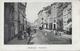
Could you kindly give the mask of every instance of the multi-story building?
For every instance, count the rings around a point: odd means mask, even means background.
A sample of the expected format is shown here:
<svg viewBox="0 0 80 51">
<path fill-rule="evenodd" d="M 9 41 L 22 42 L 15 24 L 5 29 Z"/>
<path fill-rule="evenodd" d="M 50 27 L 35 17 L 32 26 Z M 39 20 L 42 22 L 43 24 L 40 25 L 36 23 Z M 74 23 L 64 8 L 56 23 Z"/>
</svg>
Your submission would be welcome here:
<svg viewBox="0 0 80 51">
<path fill-rule="evenodd" d="M 47 19 L 47 15 L 45 10 L 41 10 L 38 14 L 38 18 L 39 17 L 36 21 L 38 22 L 39 27 L 46 28 L 47 28 L 46 25 L 47 20 L 45 19 Z"/>
<path fill-rule="evenodd" d="M 72 7 L 71 3 L 67 3 L 69 4 L 65 7 L 67 8 L 64 8 L 63 13 L 63 29 L 67 31 L 71 31 L 69 30 L 72 29 Z"/>
<path fill-rule="evenodd" d="M 42 14 L 43 10 L 41 10 L 40 12 L 39 10 L 38 16 L 39 18 L 35 21 L 37 28 L 42 27 Z"/>
<path fill-rule="evenodd" d="M 41 27 L 45 29 L 49 29 L 49 19 L 48 19 L 50 16 L 50 6 L 46 6 L 48 7 L 44 7 L 43 10 L 39 11 L 38 16 L 39 18 L 34 22 L 38 22 L 36 23 L 40 26 L 37 27 Z"/>
<path fill-rule="evenodd" d="M 59 3 L 58 4 L 57 10 L 58 8 L 57 17 L 57 30 L 62 31 L 63 29 L 63 3 L 61 2 Z"/>
<path fill-rule="evenodd" d="M 18 11 L 19 15 L 18 13 L 19 18 L 18 16 L 19 22 L 19 31 L 23 31 L 24 29 L 24 19 L 26 19 L 26 13 L 25 15 L 26 7 L 26 3 L 18 3 Z"/>
<path fill-rule="evenodd" d="M 18 34 L 20 30 L 22 30 L 23 28 L 21 29 L 21 27 L 23 27 L 24 24 L 24 22 L 23 22 L 25 18 L 25 8 L 26 8 L 26 3 L 23 4 L 23 3 L 4 3 L 4 42 L 5 44 L 8 43 L 8 41 L 12 40 L 13 38 L 15 38 Z M 25 5 L 24 5 L 25 4 Z M 21 26 L 22 25 L 22 26 Z"/>
<path fill-rule="evenodd" d="M 58 8 L 58 3 L 54 3 L 52 4 L 51 5 L 51 10 L 50 23 L 50 29 L 57 29 L 57 16 L 58 10 L 57 6 Z"/>
<path fill-rule="evenodd" d="M 57 19 L 56 18 L 57 18 L 57 6 L 58 6 L 57 3 L 54 3 L 49 6 L 43 8 L 43 10 L 38 13 L 39 19 L 38 21 L 41 22 L 41 24 L 43 28 L 49 29 L 52 30 L 52 29 L 57 29 Z M 39 20 L 40 20 L 40 21 Z"/>
<path fill-rule="evenodd" d="M 51 5 L 44 8 L 43 10 L 38 13 L 39 18 L 37 20 L 36 22 L 40 23 L 39 25 L 42 25 L 42 27 L 45 27 L 49 29 L 52 30 L 52 29 L 55 29 L 60 31 L 62 31 L 66 29 L 69 30 L 69 27 L 70 27 L 72 21 L 71 21 L 72 20 L 71 15 L 72 13 L 71 13 L 71 2 L 65 2 L 63 3 L 63 2 L 60 2 L 58 3 L 58 2 L 56 2 L 50 5 Z M 42 24 L 41 23 L 42 23 Z M 66 28 L 67 27 L 67 28 Z"/>
<path fill-rule="evenodd" d="M 15 7 L 14 9 L 14 3 L 10 4 L 12 3 L 5 3 L 4 6 L 4 43 L 5 43 L 11 39 L 13 36 L 14 38 L 15 33 L 14 26 L 14 11 Z"/>
</svg>

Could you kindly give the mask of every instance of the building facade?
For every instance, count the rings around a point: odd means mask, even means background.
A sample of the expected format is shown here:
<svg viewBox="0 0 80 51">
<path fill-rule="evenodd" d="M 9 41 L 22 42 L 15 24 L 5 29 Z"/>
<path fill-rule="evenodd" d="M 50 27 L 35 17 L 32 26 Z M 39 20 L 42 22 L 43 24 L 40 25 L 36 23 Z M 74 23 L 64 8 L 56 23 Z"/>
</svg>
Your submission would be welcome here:
<svg viewBox="0 0 80 51">
<path fill-rule="evenodd" d="M 57 3 L 54 3 L 49 6 L 43 8 L 43 11 L 38 13 L 39 19 L 43 19 L 42 20 L 38 22 L 42 22 L 42 26 L 43 24 L 42 28 L 43 27 L 50 30 L 57 29 L 57 18 L 56 20 L 57 16 L 57 10 L 58 12 L 57 7 L 58 6 Z"/>
<path fill-rule="evenodd" d="M 51 23 L 50 22 L 51 27 L 50 25 L 51 28 L 49 29 L 57 29 L 57 16 L 58 10 L 57 6 L 58 8 L 58 3 L 55 3 L 51 4 L 51 15 L 50 19 Z"/>
<path fill-rule="evenodd" d="M 72 7 L 71 3 L 67 3 L 69 4 L 65 7 L 67 8 L 64 8 L 63 13 L 63 29 L 67 31 L 70 31 L 70 27 L 72 30 Z"/>
<path fill-rule="evenodd" d="M 57 30 L 62 31 L 63 29 L 63 3 L 58 3 L 58 5 L 57 10 L 58 8 L 57 17 Z"/>
<path fill-rule="evenodd" d="M 49 26 L 50 20 L 49 22 L 50 18 L 49 20 L 50 16 L 50 12 L 51 14 L 50 10 L 50 6 L 46 6 L 48 7 L 44 7 L 43 10 L 42 10 L 38 13 L 38 17 L 40 17 L 35 21 L 38 23 L 39 27 L 42 27 L 44 29 L 49 29 L 50 27 Z"/>
<path fill-rule="evenodd" d="M 24 31 L 24 26 L 25 24 L 24 23 L 26 20 L 25 21 L 26 17 L 26 13 L 25 15 L 26 7 L 26 3 L 18 3 L 18 10 L 19 16 L 18 14 L 19 18 L 18 16 L 19 21 L 18 25 L 19 23 L 19 31 Z"/>
<path fill-rule="evenodd" d="M 41 25 L 42 25 L 42 27 L 46 27 L 47 29 L 52 30 L 54 29 L 60 31 L 67 30 L 65 31 L 72 31 L 72 8 L 71 2 L 56 2 L 54 3 L 49 6 L 43 8 L 43 10 L 38 13 L 38 17 L 39 17 L 36 22 L 40 23 L 38 24 Z M 44 14 L 43 15 L 43 13 L 44 13 Z M 43 24 L 41 24 L 41 23 L 42 23 Z M 71 29 L 71 30 L 70 30 L 70 29 Z"/>
<path fill-rule="evenodd" d="M 18 35 L 20 30 L 22 30 L 23 28 L 21 29 L 21 27 L 23 27 L 24 26 L 24 19 L 25 19 L 25 8 L 26 8 L 26 2 L 25 5 L 21 3 L 4 3 L 4 43 L 7 44 L 7 43 Z M 23 7 L 21 8 L 21 7 Z M 23 9 L 22 8 L 23 8 Z M 21 11 L 21 12 L 20 12 Z M 24 11 L 24 12 L 23 11 Z M 20 23 L 21 23 L 21 24 Z M 21 26 L 22 25 L 22 26 Z"/>
</svg>

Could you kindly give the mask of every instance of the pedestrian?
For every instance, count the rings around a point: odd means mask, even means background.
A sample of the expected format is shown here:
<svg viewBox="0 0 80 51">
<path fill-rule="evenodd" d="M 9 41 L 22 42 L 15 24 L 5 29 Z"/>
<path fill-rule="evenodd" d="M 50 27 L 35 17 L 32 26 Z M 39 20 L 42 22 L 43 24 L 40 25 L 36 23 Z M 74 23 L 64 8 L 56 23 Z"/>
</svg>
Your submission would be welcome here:
<svg viewBox="0 0 80 51">
<path fill-rule="evenodd" d="M 28 38 L 28 45 L 30 43 L 31 35 L 31 27 L 29 27 L 27 28 Z"/>
<path fill-rule="evenodd" d="M 22 38 L 22 31 L 19 31 L 18 38 L 20 41 Z"/>
<path fill-rule="evenodd" d="M 27 32 L 30 37 L 31 32 L 31 28 L 29 27 L 28 26 L 27 31 Z"/>
<path fill-rule="evenodd" d="M 34 29 L 34 33 L 36 33 L 36 29 Z"/>
<path fill-rule="evenodd" d="M 25 31 L 23 31 L 22 34 L 22 39 L 26 38 L 25 37 L 24 33 L 25 35 Z"/>
<path fill-rule="evenodd" d="M 26 40 L 25 44 L 26 43 L 28 43 L 28 34 L 25 30 L 24 32 L 24 37 Z"/>
<path fill-rule="evenodd" d="M 26 38 L 26 31 L 24 31 L 24 38 Z"/>
</svg>

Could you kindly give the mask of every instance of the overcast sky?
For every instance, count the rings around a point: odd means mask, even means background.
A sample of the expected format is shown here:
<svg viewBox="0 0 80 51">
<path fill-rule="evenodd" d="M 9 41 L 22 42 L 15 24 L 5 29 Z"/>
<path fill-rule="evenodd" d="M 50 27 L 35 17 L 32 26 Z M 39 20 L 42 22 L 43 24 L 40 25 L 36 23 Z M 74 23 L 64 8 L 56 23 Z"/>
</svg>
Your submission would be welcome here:
<svg viewBox="0 0 80 51">
<path fill-rule="evenodd" d="M 51 4 L 53 2 L 27 2 L 27 6 L 26 11 L 27 16 L 26 16 L 28 21 L 32 23 L 38 18 L 37 14 L 41 9 L 42 11 L 42 8 L 47 6 Z"/>
</svg>

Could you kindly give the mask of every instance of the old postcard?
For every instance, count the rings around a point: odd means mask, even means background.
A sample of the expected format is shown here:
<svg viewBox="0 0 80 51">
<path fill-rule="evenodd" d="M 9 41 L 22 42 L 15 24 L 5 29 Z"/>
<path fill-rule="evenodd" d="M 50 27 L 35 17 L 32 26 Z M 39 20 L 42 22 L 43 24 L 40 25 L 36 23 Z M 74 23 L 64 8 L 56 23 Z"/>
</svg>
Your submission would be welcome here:
<svg viewBox="0 0 80 51">
<path fill-rule="evenodd" d="M 80 0 L 4 0 L 3 2 L 2 0 L 0 5 L 1 7 L 0 11 L 1 15 L 1 23 L 0 21 L 1 25 L 0 27 L 1 31 L 1 36 L 0 40 L 1 39 L 0 43 L 1 41 L 1 46 L 2 48 L 0 50 L 4 50 L 2 51 L 9 50 L 32 50 L 30 49 L 35 50 L 60 50 L 58 51 L 63 50 L 69 50 L 67 51 L 74 50 L 80 50 L 79 46 L 80 44 L 80 22 L 79 24 L 80 18 L 79 20 L 80 16 L 80 10 L 79 3 L 80 5 Z"/>
</svg>

